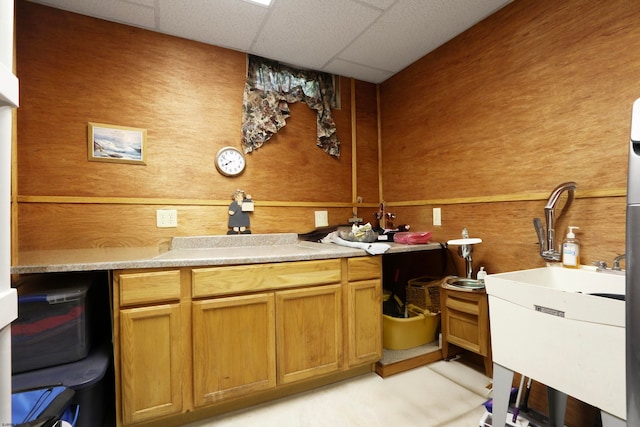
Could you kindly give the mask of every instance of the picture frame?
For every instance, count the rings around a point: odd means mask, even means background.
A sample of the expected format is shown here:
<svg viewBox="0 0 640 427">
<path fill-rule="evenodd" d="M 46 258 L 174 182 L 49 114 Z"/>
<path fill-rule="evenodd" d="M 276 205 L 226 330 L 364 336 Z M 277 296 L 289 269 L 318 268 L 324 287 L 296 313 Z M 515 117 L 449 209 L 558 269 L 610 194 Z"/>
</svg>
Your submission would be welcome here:
<svg viewBox="0 0 640 427">
<path fill-rule="evenodd" d="M 122 163 L 146 165 L 146 149 L 147 129 L 89 122 L 88 125 L 88 160 L 92 161 Z"/>
</svg>

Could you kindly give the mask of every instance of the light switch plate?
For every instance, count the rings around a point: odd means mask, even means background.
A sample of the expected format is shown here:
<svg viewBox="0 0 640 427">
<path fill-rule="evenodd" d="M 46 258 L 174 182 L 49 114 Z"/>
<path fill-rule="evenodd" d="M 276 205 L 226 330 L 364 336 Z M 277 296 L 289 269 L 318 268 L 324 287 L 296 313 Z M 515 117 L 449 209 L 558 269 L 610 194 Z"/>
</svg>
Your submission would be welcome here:
<svg viewBox="0 0 640 427">
<path fill-rule="evenodd" d="M 433 226 L 440 226 L 442 225 L 441 220 L 441 208 L 433 208 Z"/>
<path fill-rule="evenodd" d="M 157 210 L 156 209 L 157 228 L 174 228 L 178 226 L 177 219 L 177 210 L 173 209 L 161 209 Z"/>
<path fill-rule="evenodd" d="M 323 227 L 328 226 L 328 212 L 326 211 L 315 211 L 315 227 Z"/>
</svg>

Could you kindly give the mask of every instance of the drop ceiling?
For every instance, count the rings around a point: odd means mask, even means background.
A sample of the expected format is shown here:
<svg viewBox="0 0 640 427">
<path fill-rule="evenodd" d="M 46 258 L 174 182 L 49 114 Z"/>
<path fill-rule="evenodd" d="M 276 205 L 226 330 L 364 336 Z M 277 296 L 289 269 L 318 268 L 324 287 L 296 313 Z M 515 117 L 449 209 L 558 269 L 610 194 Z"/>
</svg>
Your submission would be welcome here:
<svg viewBox="0 0 640 427">
<path fill-rule="evenodd" d="M 269 8 L 243 0 L 32 0 L 33 2 L 81 14 L 261 56 L 300 67 L 314 69 L 374 83 L 380 83 L 506 5 L 512 0 L 273 0 Z"/>
</svg>

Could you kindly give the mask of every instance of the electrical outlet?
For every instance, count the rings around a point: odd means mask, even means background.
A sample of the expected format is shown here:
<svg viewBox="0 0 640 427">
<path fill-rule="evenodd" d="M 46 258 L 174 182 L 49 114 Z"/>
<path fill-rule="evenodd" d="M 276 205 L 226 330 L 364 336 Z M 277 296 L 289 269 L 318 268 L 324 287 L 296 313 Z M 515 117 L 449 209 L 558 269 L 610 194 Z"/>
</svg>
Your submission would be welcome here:
<svg viewBox="0 0 640 427">
<path fill-rule="evenodd" d="M 156 209 L 157 228 L 174 228 L 178 226 L 177 217 L 177 210 L 173 209 L 161 209 L 157 210 Z"/>
<path fill-rule="evenodd" d="M 315 211 L 315 227 L 321 227 L 328 226 L 328 212 L 326 211 Z"/>
<path fill-rule="evenodd" d="M 440 226 L 442 225 L 441 220 L 441 208 L 433 208 L 433 226 Z"/>
</svg>

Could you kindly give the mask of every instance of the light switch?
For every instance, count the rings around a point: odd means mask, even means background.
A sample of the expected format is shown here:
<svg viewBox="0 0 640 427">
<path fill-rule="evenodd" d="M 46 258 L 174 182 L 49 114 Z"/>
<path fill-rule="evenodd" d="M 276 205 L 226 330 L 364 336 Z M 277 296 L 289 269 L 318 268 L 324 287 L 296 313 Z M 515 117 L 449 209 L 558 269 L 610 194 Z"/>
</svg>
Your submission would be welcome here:
<svg viewBox="0 0 640 427">
<path fill-rule="evenodd" d="M 441 226 L 441 208 L 433 208 L 433 226 Z"/>
</svg>

